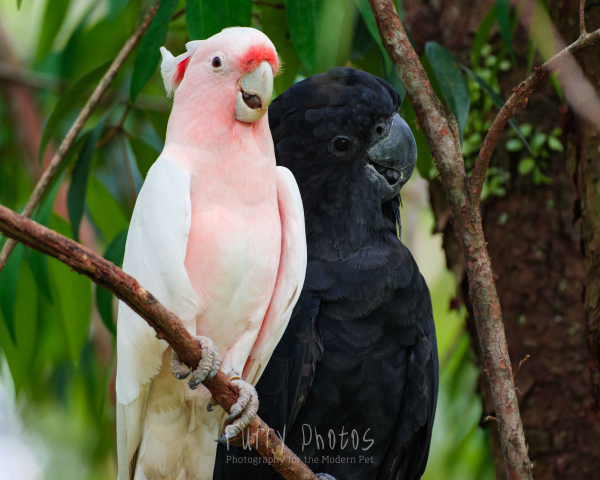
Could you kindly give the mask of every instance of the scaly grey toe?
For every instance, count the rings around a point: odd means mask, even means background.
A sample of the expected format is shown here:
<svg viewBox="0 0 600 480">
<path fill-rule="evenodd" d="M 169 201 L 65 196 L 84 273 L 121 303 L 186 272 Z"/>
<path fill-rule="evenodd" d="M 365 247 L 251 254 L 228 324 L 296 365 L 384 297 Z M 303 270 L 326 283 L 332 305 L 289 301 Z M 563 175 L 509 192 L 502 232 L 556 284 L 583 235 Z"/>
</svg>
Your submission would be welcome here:
<svg viewBox="0 0 600 480">
<path fill-rule="evenodd" d="M 231 381 L 238 389 L 239 394 L 237 402 L 232 406 L 230 415 L 225 420 L 230 420 L 239 415 L 239 418 L 225 428 L 223 435 L 217 441 L 223 443 L 236 436 L 252 422 L 258 410 L 259 405 L 257 392 L 252 385 L 240 379 L 236 379 Z"/>
</svg>

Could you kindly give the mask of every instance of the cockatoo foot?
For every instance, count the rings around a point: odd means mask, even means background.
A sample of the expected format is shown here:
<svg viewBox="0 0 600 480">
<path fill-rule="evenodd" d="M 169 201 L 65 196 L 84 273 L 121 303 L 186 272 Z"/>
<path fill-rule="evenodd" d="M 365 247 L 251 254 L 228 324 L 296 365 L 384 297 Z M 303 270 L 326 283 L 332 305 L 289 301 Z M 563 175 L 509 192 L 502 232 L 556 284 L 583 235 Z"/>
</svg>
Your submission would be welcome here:
<svg viewBox="0 0 600 480">
<path fill-rule="evenodd" d="M 252 422 L 258 410 L 259 405 L 257 392 L 252 385 L 238 378 L 231 381 L 238 389 L 239 394 L 237 402 L 232 406 L 230 415 L 225 419 L 228 421 L 239 415 L 241 416 L 231 424 L 226 427 L 222 436 L 216 442 L 225 443 L 237 435 Z"/>
<path fill-rule="evenodd" d="M 213 378 L 216 374 L 219 368 L 221 360 L 220 359 L 218 347 L 214 345 L 212 340 L 203 336 L 197 336 L 196 338 L 200 345 L 202 350 L 202 357 L 197 369 L 193 370 L 188 368 L 183 365 L 175 351 L 172 352 L 171 361 L 171 370 L 175 377 L 181 380 L 185 379 L 190 376 L 188 384 L 191 389 L 195 389 L 205 380 Z"/>
<path fill-rule="evenodd" d="M 317 479 L 322 480 L 336 480 L 334 477 L 328 474 L 324 474 L 323 473 L 319 474 L 316 474 Z"/>
</svg>

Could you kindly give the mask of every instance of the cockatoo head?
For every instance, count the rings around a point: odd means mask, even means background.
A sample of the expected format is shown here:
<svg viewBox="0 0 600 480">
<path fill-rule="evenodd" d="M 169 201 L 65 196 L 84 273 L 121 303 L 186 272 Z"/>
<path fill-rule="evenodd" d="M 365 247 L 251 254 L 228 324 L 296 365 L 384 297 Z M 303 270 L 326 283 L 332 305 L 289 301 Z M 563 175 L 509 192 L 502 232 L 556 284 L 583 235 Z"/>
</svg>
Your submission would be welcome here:
<svg viewBox="0 0 600 480">
<path fill-rule="evenodd" d="M 240 122 L 251 123 L 258 121 L 264 116 L 271 99 L 273 87 L 273 78 L 277 71 L 279 63 L 275 47 L 265 34 L 253 28 L 233 27 L 225 30 L 205 40 L 193 41 L 186 44 L 187 52 L 175 58 L 165 47 L 160 48 L 163 58 L 161 70 L 168 96 L 174 96 L 174 110 L 192 109 L 196 115 L 206 116 L 214 121 L 220 120 L 226 123 L 235 120 Z"/>
</svg>

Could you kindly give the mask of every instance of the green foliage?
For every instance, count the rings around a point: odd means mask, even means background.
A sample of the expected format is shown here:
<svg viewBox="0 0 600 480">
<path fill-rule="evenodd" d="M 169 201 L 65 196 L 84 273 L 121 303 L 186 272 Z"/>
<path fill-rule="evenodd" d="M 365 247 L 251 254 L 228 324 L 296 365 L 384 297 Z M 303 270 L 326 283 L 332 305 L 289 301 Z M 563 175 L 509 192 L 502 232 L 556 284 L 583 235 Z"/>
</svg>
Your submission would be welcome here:
<svg viewBox="0 0 600 480">
<path fill-rule="evenodd" d="M 55 289 L 53 293 L 56 305 L 59 310 L 68 349 L 71 359 L 76 366 L 79 361 L 80 355 L 88 335 L 91 309 L 91 282 L 89 278 L 82 275 L 74 274 L 68 266 L 53 258 L 49 258 L 49 268 L 55 283 Z M 65 236 L 70 237 L 69 233 L 71 229 L 67 221 L 54 214 L 50 222 L 50 228 Z"/>
<path fill-rule="evenodd" d="M 252 0 L 223 0 L 216 2 L 209 0 L 186 0 L 186 17 L 190 39 L 205 39 L 221 31 L 222 29 L 233 26 L 240 26 L 245 27 L 250 25 L 252 10 Z"/>
<path fill-rule="evenodd" d="M 451 52 L 436 42 L 429 42 L 425 45 L 428 58 L 450 109 L 458 121 L 461 139 L 461 143 L 463 138 L 470 105 L 470 97 L 468 84 L 462 73 Z"/>
<path fill-rule="evenodd" d="M 104 115 L 92 131 L 81 152 L 73 170 L 71 184 L 69 189 L 68 198 L 69 218 L 70 216 L 73 231 L 74 239 L 79 242 L 79 229 L 84 212 L 88 181 L 91 169 L 92 160 L 96 149 L 96 144 L 100 138 L 101 133 L 105 122 L 110 112 L 110 109 Z"/>
<path fill-rule="evenodd" d="M 113 335 L 116 335 L 116 324 L 113 313 L 113 295 L 107 290 L 97 285 L 96 290 L 96 297 L 98 310 L 104 324 Z M 116 236 L 105 252 L 104 258 L 118 266 L 121 267 L 124 259 L 125 247 L 128 230 L 127 228 Z"/>
<path fill-rule="evenodd" d="M 39 36 L 36 60 L 39 61 L 49 52 L 52 47 L 55 38 L 63 23 L 70 4 L 70 0 L 56 0 L 47 3 L 44 18 L 42 22 L 42 28 Z"/>
<path fill-rule="evenodd" d="M 288 23 L 292 39 L 299 57 L 308 74 L 320 73 L 337 64 L 338 51 L 348 32 L 344 31 L 344 20 L 347 6 L 343 0 L 287 0 L 286 4 Z"/>
<path fill-rule="evenodd" d="M 134 64 L 130 90 L 130 101 L 134 103 L 142 89 L 154 73 L 158 64 L 160 57 L 160 47 L 164 45 L 171 18 L 178 4 L 178 0 L 162 0 L 157 13 L 141 42 L 140 48 Z"/>
<path fill-rule="evenodd" d="M 39 160 L 41 164 L 45 152 L 49 142 L 56 132 L 60 124 L 68 114 L 72 112 L 73 104 L 84 98 L 93 88 L 99 81 L 108 69 L 109 63 L 105 63 L 94 69 L 73 83 L 59 99 L 56 105 L 44 123 L 42 131 L 39 149 Z"/>
<path fill-rule="evenodd" d="M 510 0 L 496 0 L 496 6 L 498 25 L 500 32 L 514 64 L 517 64 L 512 45 L 512 36 L 510 24 Z"/>
</svg>

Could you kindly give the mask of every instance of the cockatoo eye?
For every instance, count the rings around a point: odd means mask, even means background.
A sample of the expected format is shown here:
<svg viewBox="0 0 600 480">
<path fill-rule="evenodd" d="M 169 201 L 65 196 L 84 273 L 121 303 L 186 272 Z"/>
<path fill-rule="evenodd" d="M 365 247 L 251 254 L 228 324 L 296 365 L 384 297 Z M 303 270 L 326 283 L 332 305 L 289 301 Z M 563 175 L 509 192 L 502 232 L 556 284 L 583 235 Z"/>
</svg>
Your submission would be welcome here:
<svg viewBox="0 0 600 480">
<path fill-rule="evenodd" d="M 215 56 L 212 61 L 212 67 L 215 68 L 219 68 L 222 66 L 222 62 L 220 58 L 221 57 Z"/>
<path fill-rule="evenodd" d="M 339 151 L 339 152 L 343 152 L 347 150 L 350 146 L 350 142 L 347 138 L 341 137 L 340 137 L 335 140 L 334 145 L 335 149 Z"/>
</svg>

